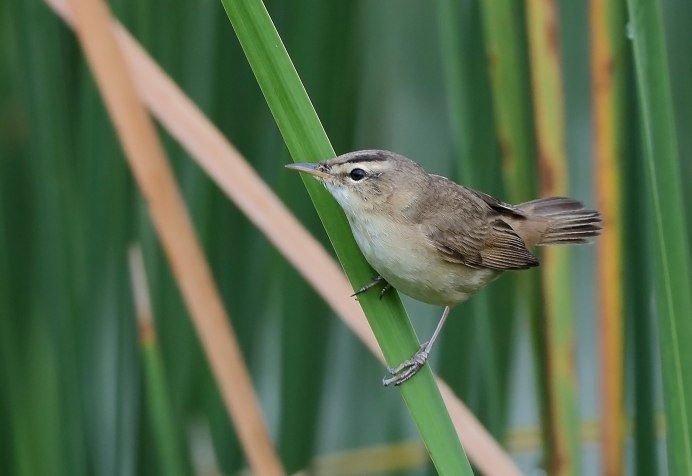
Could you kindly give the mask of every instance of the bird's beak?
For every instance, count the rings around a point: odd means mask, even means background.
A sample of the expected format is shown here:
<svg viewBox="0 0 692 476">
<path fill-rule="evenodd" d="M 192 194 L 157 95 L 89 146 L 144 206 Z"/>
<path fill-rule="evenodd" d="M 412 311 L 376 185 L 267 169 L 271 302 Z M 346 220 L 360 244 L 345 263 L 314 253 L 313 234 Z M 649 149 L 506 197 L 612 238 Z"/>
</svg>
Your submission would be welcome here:
<svg viewBox="0 0 692 476">
<path fill-rule="evenodd" d="M 294 163 L 285 165 L 286 168 L 311 175 L 319 180 L 323 180 L 331 178 L 331 176 L 323 170 L 321 168 L 319 163 Z"/>
</svg>

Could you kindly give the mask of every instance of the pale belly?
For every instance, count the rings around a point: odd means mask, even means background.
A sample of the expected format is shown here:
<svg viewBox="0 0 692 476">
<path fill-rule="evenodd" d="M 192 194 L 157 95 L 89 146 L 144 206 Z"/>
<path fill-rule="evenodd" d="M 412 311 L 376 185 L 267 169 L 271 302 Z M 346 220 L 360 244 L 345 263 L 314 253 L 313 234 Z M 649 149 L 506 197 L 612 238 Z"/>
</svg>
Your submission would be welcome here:
<svg viewBox="0 0 692 476">
<path fill-rule="evenodd" d="M 450 263 L 441 259 L 432 245 L 421 238 L 417 229 L 402 227 L 391 222 L 378 220 L 379 227 L 373 227 L 359 220 L 349 220 L 356 241 L 370 265 L 389 283 L 397 290 L 419 301 L 439 305 L 453 305 L 463 301 L 498 276 L 499 272 L 487 269 L 473 269 L 461 264 Z"/>
</svg>

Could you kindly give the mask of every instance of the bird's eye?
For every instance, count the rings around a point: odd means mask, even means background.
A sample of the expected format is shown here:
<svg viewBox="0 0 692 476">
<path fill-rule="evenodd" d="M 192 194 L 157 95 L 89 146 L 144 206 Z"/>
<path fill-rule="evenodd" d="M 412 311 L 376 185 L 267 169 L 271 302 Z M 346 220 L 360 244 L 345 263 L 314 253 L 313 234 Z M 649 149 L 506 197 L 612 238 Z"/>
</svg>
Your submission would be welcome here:
<svg viewBox="0 0 692 476">
<path fill-rule="evenodd" d="M 363 169 L 357 168 L 356 168 L 351 171 L 349 175 L 351 179 L 355 181 L 359 181 L 366 177 L 366 173 Z"/>
</svg>

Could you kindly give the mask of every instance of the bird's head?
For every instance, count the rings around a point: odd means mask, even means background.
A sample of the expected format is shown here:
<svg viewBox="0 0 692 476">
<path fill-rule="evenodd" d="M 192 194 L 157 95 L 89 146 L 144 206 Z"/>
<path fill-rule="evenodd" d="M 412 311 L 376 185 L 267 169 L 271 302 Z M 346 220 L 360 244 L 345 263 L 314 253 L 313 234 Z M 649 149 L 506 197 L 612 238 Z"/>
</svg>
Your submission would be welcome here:
<svg viewBox="0 0 692 476">
<path fill-rule="evenodd" d="M 311 175 L 322 183 L 348 214 L 368 213 L 377 212 L 386 213 L 397 209 L 402 210 L 415 201 L 420 191 L 425 189 L 428 175 L 417 163 L 403 156 L 391 152 L 379 150 L 365 150 L 348 153 L 326 161 L 315 163 L 298 163 L 285 165 L 287 168 Z"/>
</svg>

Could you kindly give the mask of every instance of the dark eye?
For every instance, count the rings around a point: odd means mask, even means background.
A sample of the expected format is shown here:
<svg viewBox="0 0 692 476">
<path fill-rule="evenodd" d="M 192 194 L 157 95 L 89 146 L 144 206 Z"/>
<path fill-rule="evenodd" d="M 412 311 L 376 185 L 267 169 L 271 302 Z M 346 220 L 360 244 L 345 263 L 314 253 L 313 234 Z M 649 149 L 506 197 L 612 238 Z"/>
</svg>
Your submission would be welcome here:
<svg viewBox="0 0 692 476">
<path fill-rule="evenodd" d="M 357 168 L 356 168 L 351 171 L 349 175 L 351 179 L 355 181 L 359 181 L 366 177 L 366 173 L 363 169 Z"/>
</svg>

